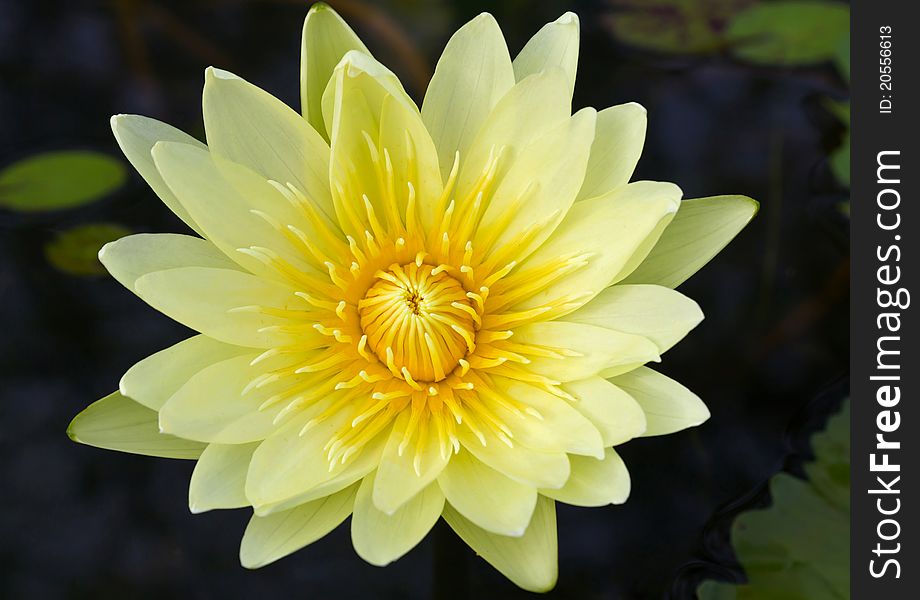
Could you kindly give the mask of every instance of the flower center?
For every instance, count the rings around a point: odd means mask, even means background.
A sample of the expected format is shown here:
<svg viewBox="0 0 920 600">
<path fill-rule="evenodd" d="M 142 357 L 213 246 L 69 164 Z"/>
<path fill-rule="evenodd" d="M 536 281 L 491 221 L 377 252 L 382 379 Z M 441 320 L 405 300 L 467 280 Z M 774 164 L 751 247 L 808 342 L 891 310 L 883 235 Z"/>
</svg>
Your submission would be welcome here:
<svg viewBox="0 0 920 600">
<path fill-rule="evenodd" d="M 414 262 L 403 265 L 394 264 L 388 270 L 376 272 L 374 282 L 358 305 L 361 327 L 367 338 L 367 345 L 381 361 L 385 362 L 391 371 L 407 381 L 434 382 L 444 379 L 473 347 L 478 316 L 460 283 L 440 268 L 425 264 L 418 265 Z"/>
</svg>

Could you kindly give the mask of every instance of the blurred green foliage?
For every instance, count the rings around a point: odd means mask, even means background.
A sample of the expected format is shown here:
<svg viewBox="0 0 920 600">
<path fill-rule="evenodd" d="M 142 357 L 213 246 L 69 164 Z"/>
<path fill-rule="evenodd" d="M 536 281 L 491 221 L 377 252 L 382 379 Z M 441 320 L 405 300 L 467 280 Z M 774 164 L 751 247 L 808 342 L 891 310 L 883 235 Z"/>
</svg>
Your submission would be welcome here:
<svg viewBox="0 0 920 600">
<path fill-rule="evenodd" d="M 0 173 L 0 207 L 23 212 L 48 211 L 76 207 L 97 200 L 122 186 L 126 179 L 126 171 L 122 162 L 104 154 L 86 151 L 56 151 L 31 156 L 6 167 Z"/>
<path fill-rule="evenodd" d="M 799 67 L 827 63 L 833 63 L 844 80 L 849 85 L 850 73 L 849 7 L 846 3 L 824 0 L 614 0 L 615 11 L 609 18 L 610 31 L 622 42 L 638 48 L 672 54 L 706 54 L 726 52 L 735 58 L 751 64 L 779 67 Z M 840 145 L 829 156 L 830 167 L 836 178 L 848 188 L 850 184 L 849 106 L 847 102 L 845 111 L 831 110 L 848 127 Z"/>
<path fill-rule="evenodd" d="M 793 1 L 761 2 L 736 16 L 727 30 L 727 39 L 735 56 L 743 60 L 758 64 L 782 66 L 801 66 L 836 60 L 838 56 L 840 45 L 849 35 L 849 6 L 839 2 L 813 0 Z"/>
<path fill-rule="evenodd" d="M 849 430 L 850 416 L 848 400 L 841 411 L 829 420 L 826 430 L 811 438 L 816 459 L 805 466 L 808 481 L 803 481 L 784 472 L 774 476 L 770 483 L 773 505 L 766 509 L 743 513 L 737 517 L 732 529 L 732 541 L 739 561 L 745 570 L 749 583 L 741 586 L 707 581 L 700 586 L 698 593 L 699 600 L 844 600 L 849 598 L 850 435 Z"/>
<path fill-rule="evenodd" d="M 104 244 L 132 233 L 121 225 L 109 223 L 97 223 L 78 226 L 63 232 L 45 246 L 45 254 L 48 261 L 56 268 L 65 273 L 82 276 L 104 274 L 106 270 L 98 259 L 98 252 Z"/>
<path fill-rule="evenodd" d="M 850 184 L 850 134 L 849 130 L 850 116 L 850 101 L 840 102 L 828 99 L 825 103 L 826 108 L 844 124 L 847 128 L 841 144 L 830 154 L 830 165 L 832 170 L 839 181 L 848 187 Z"/>
<path fill-rule="evenodd" d="M 757 0 L 616 0 L 612 5 L 618 10 L 609 18 L 609 28 L 620 41 L 633 46 L 654 51 L 683 54 L 699 54 L 719 51 L 724 45 L 723 35 L 726 26 L 735 15 L 754 4 Z"/>
</svg>

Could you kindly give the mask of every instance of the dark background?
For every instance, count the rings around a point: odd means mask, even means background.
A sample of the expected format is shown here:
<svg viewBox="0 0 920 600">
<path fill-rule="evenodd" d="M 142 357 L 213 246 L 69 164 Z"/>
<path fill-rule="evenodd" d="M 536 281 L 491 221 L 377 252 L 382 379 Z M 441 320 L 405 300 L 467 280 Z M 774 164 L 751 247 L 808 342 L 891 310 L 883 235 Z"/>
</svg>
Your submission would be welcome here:
<svg viewBox="0 0 920 600">
<path fill-rule="evenodd" d="M 453 30 L 483 9 L 496 14 L 513 55 L 538 28 L 567 10 L 578 11 L 583 28 L 575 107 L 641 102 L 649 111 L 649 138 L 635 178 L 675 181 L 691 197 L 739 192 L 761 201 L 761 213 L 721 255 L 681 287 L 707 314 L 702 324 L 665 357 L 660 369 L 700 394 L 713 414 L 702 427 L 669 436 L 636 440 L 618 448 L 631 470 L 634 491 L 625 506 L 587 509 L 558 505 L 560 578 L 551 598 L 689 598 L 701 578 L 740 579 L 728 540 L 726 522 L 739 507 L 764 503 L 764 481 L 807 451 L 806 434 L 821 424 L 843 396 L 848 350 L 848 220 L 841 208 L 849 194 L 828 169 L 828 156 L 844 130 L 821 106 L 822 97 L 847 98 L 847 85 L 830 65 L 793 69 L 749 66 L 720 51 L 698 56 L 650 52 L 621 43 L 609 30 L 612 7 L 601 2 L 476 2 L 467 0 L 364 2 L 332 2 L 380 59 L 394 69 L 418 101 L 441 49 Z M 526 597 L 444 531 L 443 524 L 409 555 L 383 570 L 366 564 L 353 553 L 347 526 L 279 563 L 251 573 L 238 565 L 237 546 L 249 514 L 244 510 L 189 515 L 186 487 L 193 463 L 120 454 L 72 444 L 64 433 L 69 421 L 84 405 L 114 390 L 121 375 L 132 363 L 189 335 L 188 331 L 151 309 L 109 277 L 80 277 L 59 272 L 47 262 L 42 248 L 59 231 L 83 223 L 109 220 L 139 232 L 186 231 L 134 172 L 126 186 L 100 202 L 68 211 L 29 214 L 0 211 L 0 598 L 328 598 Z M 0 167 L 31 154 L 57 149 L 88 149 L 119 154 L 107 122 L 111 113 L 139 113 L 159 118 L 201 137 L 200 96 L 204 69 L 209 63 L 235 72 L 297 107 L 300 31 L 308 3 L 291 0 L 92 1 L 0 0 Z"/>
</svg>

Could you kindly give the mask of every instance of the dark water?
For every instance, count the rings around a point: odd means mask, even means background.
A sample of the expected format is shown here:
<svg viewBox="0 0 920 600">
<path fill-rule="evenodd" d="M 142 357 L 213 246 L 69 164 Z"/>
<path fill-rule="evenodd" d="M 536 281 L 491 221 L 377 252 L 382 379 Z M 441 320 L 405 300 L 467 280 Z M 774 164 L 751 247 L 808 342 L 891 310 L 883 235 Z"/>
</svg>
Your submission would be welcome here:
<svg viewBox="0 0 920 600">
<path fill-rule="evenodd" d="M 761 200 L 761 213 L 725 252 L 680 289 L 700 303 L 708 318 L 664 358 L 661 369 L 701 395 L 713 416 L 700 428 L 665 437 L 636 440 L 619 449 L 631 470 L 634 490 L 626 506 L 597 509 L 559 508 L 560 580 L 552 598 L 687 598 L 702 577 L 739 578 L 726 535 L 728 518 L 739 507 L 763 501 L 762 483 L 806 449 L 805 434 L 820 424 L 846 393 L 848 285 L 848 223 L 838 207 L 848 196 L 828 171 L 827 155 L 843 131 L 820 107 L 820 97 L 846 98 L 846 86 L 830 68 L 787 70 L 746 66 L 719 55 L 699 58 L 663 56 L 628 48 L 612 38 L 602 22 L 608 6 L 594 2 L 351 2 L 336 3 L 374 51 L 400 75 L 417 98 L 448 34 L 481 9 L 496 13 L 514 53 L 539 26 L 569 9 L 580 12 L 583 34 L 576 107 L 638 101 L 649 109 L 649 136 L 636 178 L 674 180 L 689 197 L 738 192 Z M 0 211 L 0 482 L 0 597 L 7 598 L 328 598 L 527 597 L 440 530 L 395 564 L 382 570 L 365 564 L 351 550 L 347 526 L 285 560 L 253 573 L 239 567 L 236 548 L 248 517 L 245 510 L 189 515 L 185 489 L 193 463 L 124 455 L 71 444 L 63 433 L 72 415 L 115 388 L 120 375 L 134 362 L 189 335 L 187 330 L 152 310 L 109 278 L 82 278 L 58 273 L 46 261 L 41 248 L 57 232 L 82 222 L 115 221 L 139 232 L 185 231 L 183 226 L 134 175 L 127 186 L 101 202 L 67 212 L 26 215 Z M 0 166 L 45 149 L 81 148 L 118 153 L 107 124 L 111 113 L 134 112 L 155 116 L 200 136 L 200 89 L 207 64 L 228 68 L 297 106 L 299 38 L 306 3 L 279 1 L 67 2 L 0 0 Z"/>
</svg>

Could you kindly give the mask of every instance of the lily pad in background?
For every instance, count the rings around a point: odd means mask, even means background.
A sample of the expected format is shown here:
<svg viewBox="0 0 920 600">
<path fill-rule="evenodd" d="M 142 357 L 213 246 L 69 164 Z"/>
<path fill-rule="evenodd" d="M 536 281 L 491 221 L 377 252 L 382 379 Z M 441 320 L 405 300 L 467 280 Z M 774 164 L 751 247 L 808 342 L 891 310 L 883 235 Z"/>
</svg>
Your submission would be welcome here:
<svg viewBox="0 0 920 600">
<path fill-rule="evenodd" d="M 31 156 L 6 167 L 0 173 L 0 207 L 23 212 L 48 211 L 76 207 L 96 200 L 118 189 L 126 181 L 126 171 L 122 162 L 102 153 L 86 151 L 55 151 Z"/>
<path fill-rule="evenodd" d="M 697 591 L 699 600 L 849 600 L 850 499 L 849 456 L 850 447 L 849 426 L 849 400 L 842 410 L 829 421 L 825 431 L 814 436 L 812 442 L 816 459 L 805 466 L 808 482 L 781 472 L 771 480 L 772 507 L 740 514 L 732 527 L 732 541 L 739 561 L 745 570 L 749 583 L 741 586 L 711 581 L 704 582 Z"/>
<path fill-rule="evenodd" d="M 738 58 L 753 63 L 780 66 L 802 66 L 840 59 L 841 46 L 849 35 L 849 6 L 839 2 L 808 0 L 804 1 L 782 1 L 758 3 L 735 17 L 727 31 L 727 37 L 732 46 L 732 53 Z"/>
<path fill-rule="evenodd" d="M 47 259 L 54 267 L 63 272 L 73 275 L 87 276 L 104 274 L 106 270 L 98 259 L 98 252 L 104 244 L 130 234 L 129 230 L 119 224 L 99 223 L 79 226 L 61 233 L 45 246 L 45 254 Z"/>
<path fill-rule="evenodd" d="M 644 49 L 676 54 L 701 54 L 718 51 L 725 45 L 724 34 L 728 24 L 735 15 L 755 4 L 755 0 L 617 0 L 612 4 L 616 10 L 608 19 L 608 27 L 621 42 Z"/>
<path fill-rule="evenodd" d="M 843 141 L 839 147 L 830 154 L 830 163 L 831 169 L 840 182 L 849 187 L 850 185 L 850 134 L 849 131 L 845 134 Z"/>
<path fill-rule="evenodd" d="M 848 187 L 850 184 L 850 134 L 849 130 L 850 118 L 850 101 L 840 102 L 827 99 L 824 104 L 826 108 L 844 124 L 847 128 L 846 132 L 839 146 L 830 154 L 830 166 L 832 171 L 839 181 Z"/>
</svg>

